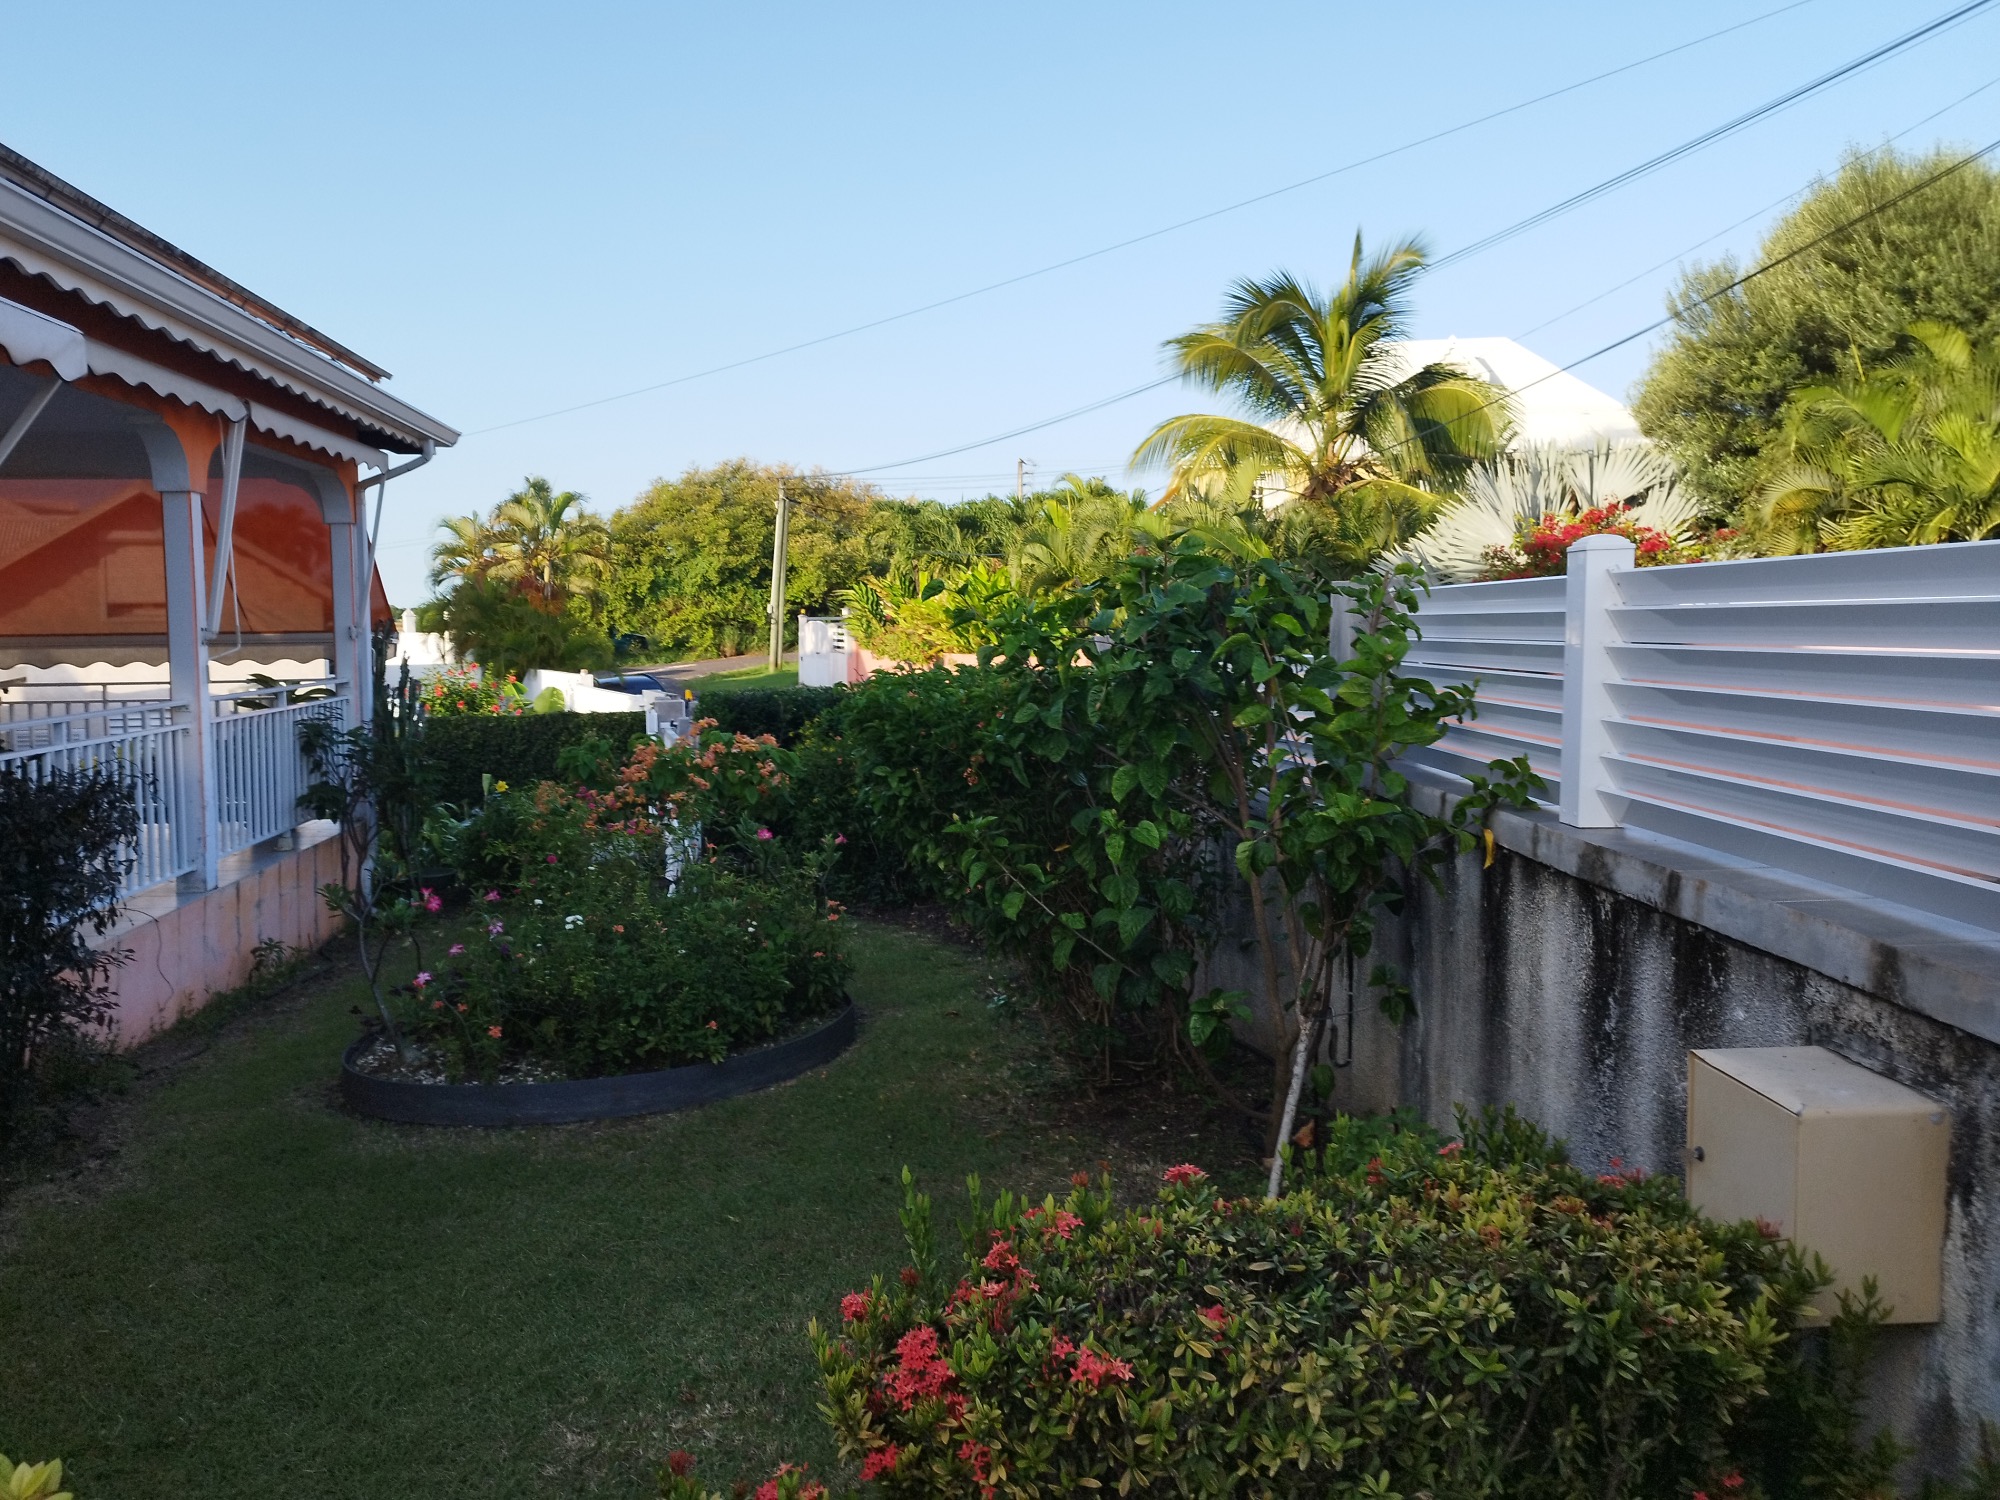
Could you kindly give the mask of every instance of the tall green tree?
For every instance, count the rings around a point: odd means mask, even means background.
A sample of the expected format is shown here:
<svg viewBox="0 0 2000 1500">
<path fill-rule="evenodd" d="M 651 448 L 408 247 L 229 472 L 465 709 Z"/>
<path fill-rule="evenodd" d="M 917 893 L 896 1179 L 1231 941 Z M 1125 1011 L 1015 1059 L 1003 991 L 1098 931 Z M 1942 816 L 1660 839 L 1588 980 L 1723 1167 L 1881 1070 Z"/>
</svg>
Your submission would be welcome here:
<svg viewBox="0 0 2000 1500">
<path fill-rule="evenodd" d="M 1407 327 L 1409 292 L 1424 266 L 1424 251 L 1413 241 L 1366 258 L 1357 234 L 1345 282 L 1327 295 L 1288 273 L 1238 283 L 1226 300 L 1221 318 L 1168 341 L 1166 348 L 1183 379 L 1234 398 L 1249 416 L 1194 414 L 1171 418 L 1148 435 L 1133 456 L 1134 466 L 1165 461 L 1173 470 L 1166 500 L 1195 499 L 1233 509 L 1253 498 L 1295 513 L 1290 525 L 1351 568 L 1404 539 L 1428 518 L 1471 464 L 1503 448 L 1509 425 L 1504 393 L 1448 364 L 1432 363 L 1412 370 L 1393 347 Z"/>
<path fill-rule="evenodd" d="M 1780 460 L 1751 514 L 1754 530 L 1765 551 L 1790 552 L 1894 546 L 1983 539 L 2000 533 L 2000 343 L 1977 347 L 1961 329 L 1924 321 L 1908 330 L 1914 348 L 1874 369 L 1858 367 L 1831 385 L 1806 386 L 1791 397 L 1778 450 Z"/>
<path fill-rule="evenodd" d="M 786 589 L 788 615 L 837 609 L 836 596 L 869 572 L 876 496 L 868 485 L 738 460 L 707 468 L 691 468 L 675 480 L 660 479 L 610 519 L 617 566 L 607 589 L 604 618 L 611 632 L 644 635 L 657 656 L 682 659 L 738 654 L 764 639 L 779 480 L 793 502 Z"/>
<path fill-rule="evenodd" d="M 1669 305 L 1677 315 L 1673 332 L 1652 363 L 1634 404 L 1642 429 L 1681 462 L 1705 504 L 1717 515 L 1736 507 L 1766 484 L 1784 454 L 1785 410 L 1793 390 L 1831 384 L 1856 367 L 1877 368 L 1897 352 L 1906 327 L 1922 319 L 1952 324 L 1983 344 L 2000 336 L 2000 169 L 1976 163 L 1953 173 L 1730 293 L 1714 295 L 1749 269 L 1728 258 L 1688 270 Z M 1833 179 L 1814 190 L 1765 237 L 1757 261 L 1771 260 L 1909 190 L 1964 156 L 1952 149 L 1914 157 L 1887 150 L 1851 156 Z"/>
</svg>

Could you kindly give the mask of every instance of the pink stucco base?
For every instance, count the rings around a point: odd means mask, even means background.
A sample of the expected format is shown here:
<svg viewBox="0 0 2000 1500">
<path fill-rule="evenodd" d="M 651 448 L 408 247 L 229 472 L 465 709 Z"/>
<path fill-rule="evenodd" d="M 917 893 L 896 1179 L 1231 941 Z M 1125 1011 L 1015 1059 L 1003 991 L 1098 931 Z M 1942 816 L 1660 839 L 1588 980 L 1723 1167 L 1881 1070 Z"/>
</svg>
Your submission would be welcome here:
<svg viewBox="0 0 2000 1500">
<path fill-rule="evenodd" d="M 339 843 L 327 830 L 301 829 L 298 849 L 239 856 L 225 863 L 221 885 L 207 892 L 179 892 L 168 886 L 138 894 L 101 944 L 126 949 L 129 959 L 114 972 L 116 1046 L 133 1047 L 249 977 L 257 943 L 274 939 L 296 949 L 315 949 L 340 930 L 341 920 L 328 910 L 317 889 L 340 878 Z"/>
<path fill-rule="evenodd" d="M 851 685 L 864 681 L 878 671 L 915 671 L 911 664 L 876 654 L 858 646 L 852 646 L 845 654 L 847 669 L 846 681 Z M 947 653 L 939 658 L 940 664 L 948 666 L 970 666 L 978 664 L 976 654 Z"/>
</svg>

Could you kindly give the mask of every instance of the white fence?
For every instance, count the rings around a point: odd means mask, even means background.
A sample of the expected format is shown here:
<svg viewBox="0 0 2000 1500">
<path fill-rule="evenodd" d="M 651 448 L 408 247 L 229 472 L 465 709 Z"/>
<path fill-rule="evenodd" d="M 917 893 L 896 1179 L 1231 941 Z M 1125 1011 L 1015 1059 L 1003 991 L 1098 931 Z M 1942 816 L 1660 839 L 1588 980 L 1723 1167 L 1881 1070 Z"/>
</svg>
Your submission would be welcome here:
<svg viewBox="0 0 2000 1500">
<path fill-rule="evenodd" d="M 233 693 L 215 697 L 213 797 L 219 856 L 233 853 L 296 827 L 302 818 L 298 803 L 312 780 L 299 741 L 300 726 L 309 721 L 331 721 L 339 730 L 348 727 L 350 703 L 338 694 L 293 704 L 283 689 L 275 691 Z"/>
<path fill-rule="evenodd" d="M 133 863 L 120 891 L 123 895 L 186 873 L 195 867 L 199 846 L 188 803 L 187 755 L 194 722 L 187 704 L 150 702 L 97 708 L 71 714 L 15 714 L 14 710 L 51 705 L 7 704 L 8 715 L 0 724 L 0 774 L 22 774 L 35 781 L 68 771 L 92 771 L 115 778 L 131 789 L 138 812 L 138 838 L 130 853 Z"/>
<path fill-rule="evenodd" d="M 1545 779 L 1566 823 L 1642 829 L 1992 931 L 2000 931 L 2000 541 L 1722 563 L 1633 568 L 1630 542 L 1592 537 L 1573 549 L 1567 578 L 1438 587 L 1418 613 L 1424 635 L 1407 670 L 1437 682 L 1477 682 L 1479 715 L 1413 758 L 1458 773 L 1523 753 Z"/>
</svg>

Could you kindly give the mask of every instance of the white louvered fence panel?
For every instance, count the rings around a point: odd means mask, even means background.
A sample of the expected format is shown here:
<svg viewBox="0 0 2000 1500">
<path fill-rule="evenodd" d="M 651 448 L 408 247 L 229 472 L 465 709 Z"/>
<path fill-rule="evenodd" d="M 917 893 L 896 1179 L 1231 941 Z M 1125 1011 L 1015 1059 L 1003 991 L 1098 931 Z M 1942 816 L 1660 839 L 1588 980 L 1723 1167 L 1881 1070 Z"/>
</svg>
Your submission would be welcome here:
<svg viewBox="0 0 2000 1500">
<path fill-rule="evenodd" d="M 1598 620 L 1567 621 L 1562 579 L 1439 587 L 1419 611 L 1425 638 L 1409 658 L 1412 673 L 1442 681 L 1478 680 L 1480 715 L 1418 758 L 1461 774 L 1481 761 L 1525 752 L 1543 776 L 1579 775 L 1598 787 L 1624 827 L 1645 829 L 1986 929 L 2000 931 L 2000 541 L 1614 571 L 1611 602 Z M 1607 754 L 1587 758 L 1561 712 L 1565 630 L 1602 632 L 1611 666 Z"/>
</svg>

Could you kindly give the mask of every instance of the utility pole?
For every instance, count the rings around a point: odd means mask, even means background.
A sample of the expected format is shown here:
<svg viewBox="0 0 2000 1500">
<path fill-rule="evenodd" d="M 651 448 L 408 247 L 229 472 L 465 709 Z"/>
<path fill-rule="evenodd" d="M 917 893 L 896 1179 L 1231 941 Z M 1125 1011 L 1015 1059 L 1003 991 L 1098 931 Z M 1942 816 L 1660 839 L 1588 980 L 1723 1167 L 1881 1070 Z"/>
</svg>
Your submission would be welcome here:
<svg viewBox="0 0 2000 1500">
<path fill-rule="evenodd" d="M 769 671 L 776 672 L 781 668 L 784 648 L 785 597 L 790 505 L 784 492 L 784 480 L 778 482 L 777 514 L 774 538 L 770 606 L 770 628 L 768 658 Z"/>
<path fill-rule="evenodd" d="M 1016 490 L 1017 500 L 1024 498 L 1025 460 L 1017 458 L 1017 486 Z"/>
</svg>

